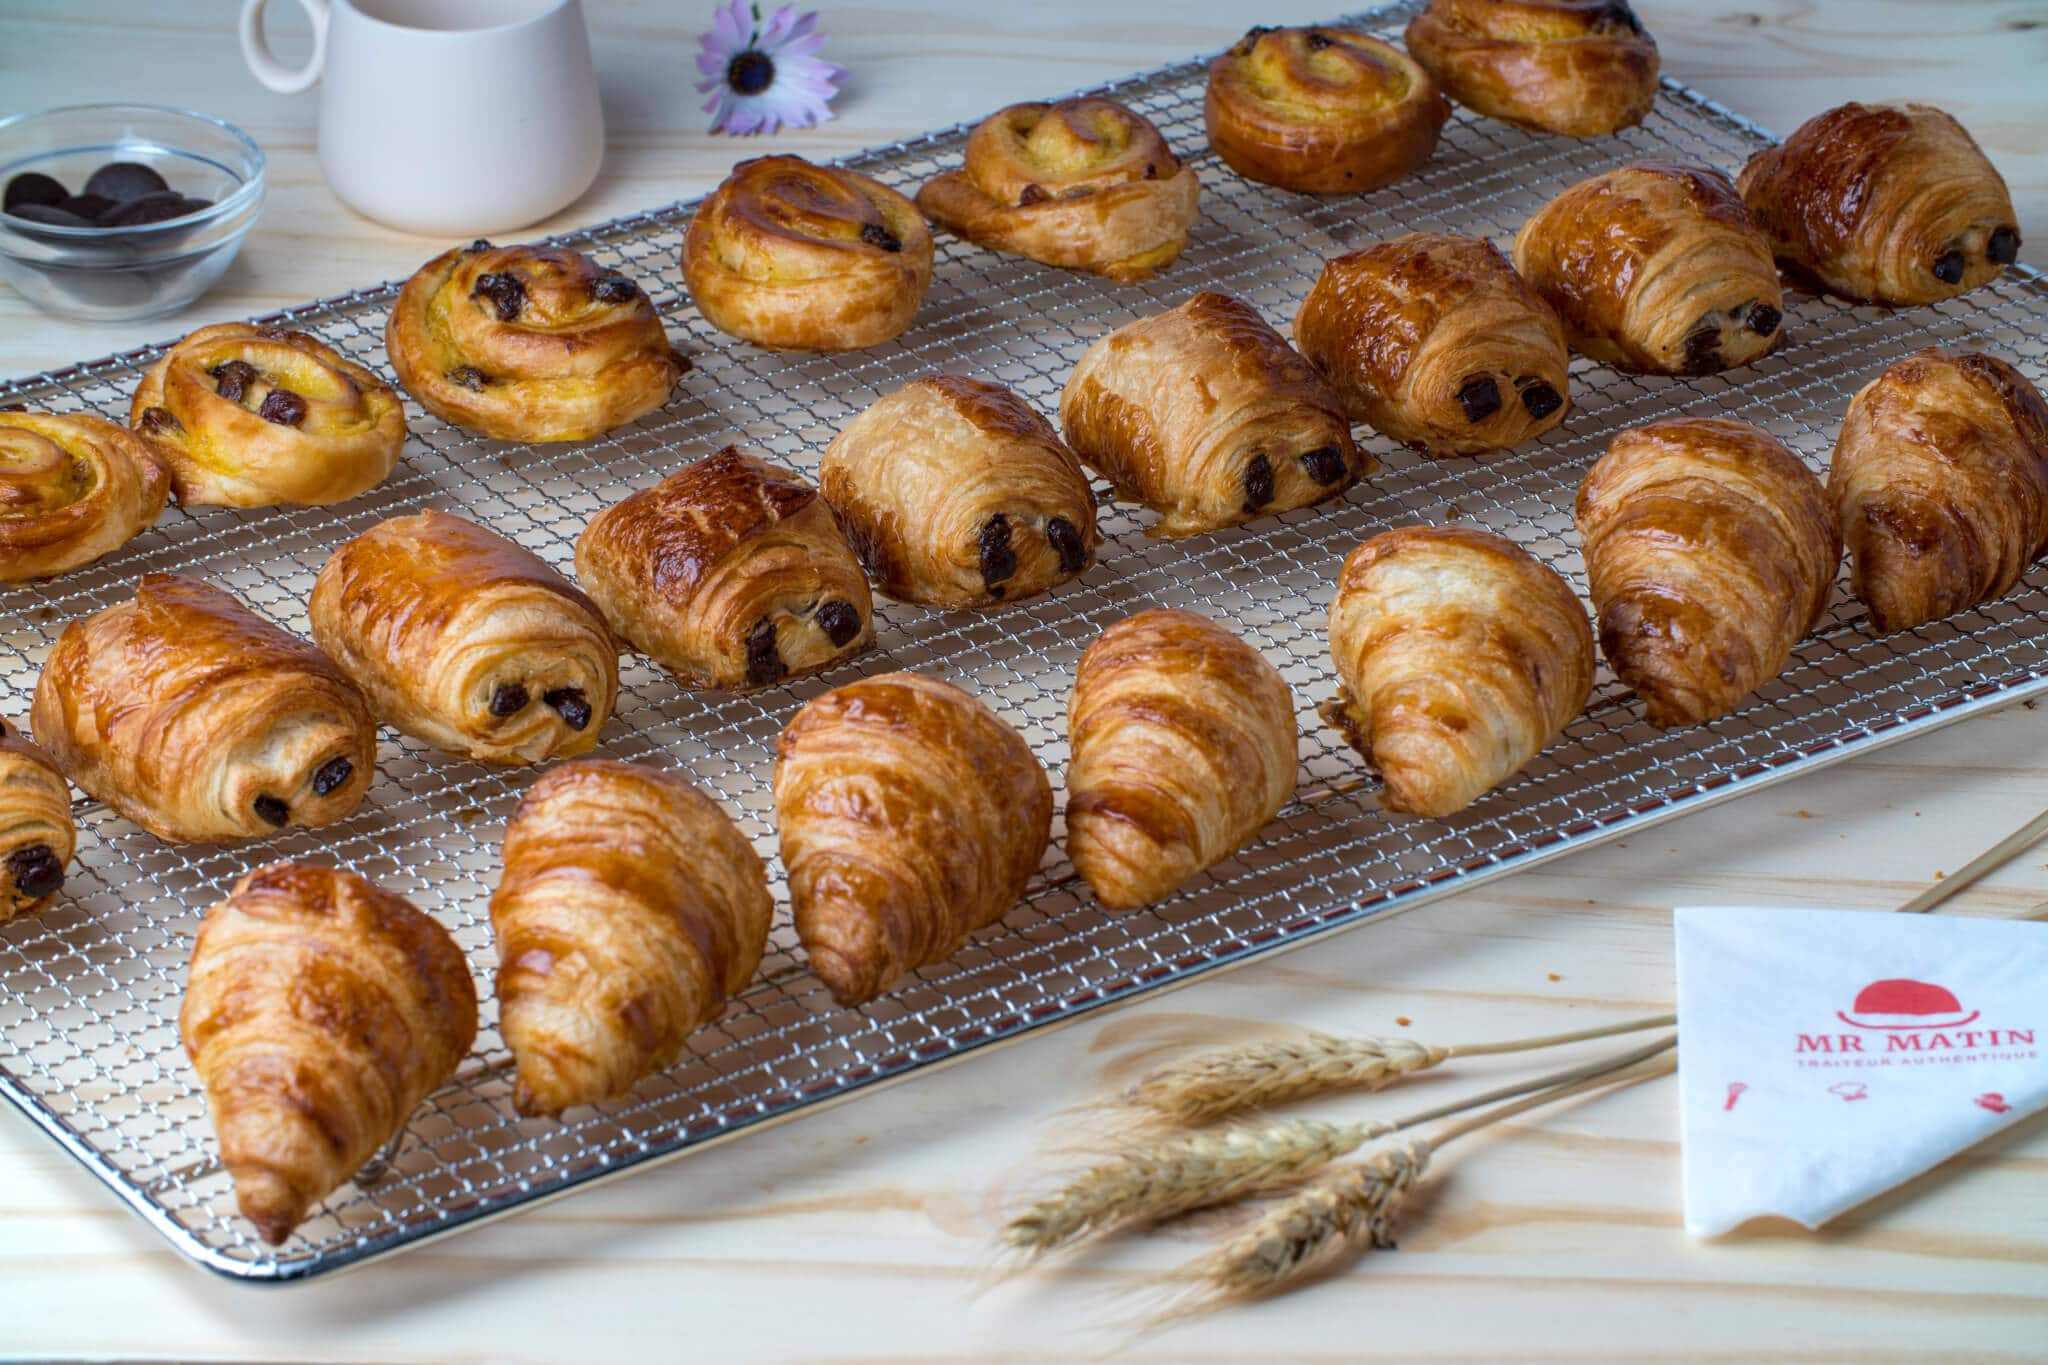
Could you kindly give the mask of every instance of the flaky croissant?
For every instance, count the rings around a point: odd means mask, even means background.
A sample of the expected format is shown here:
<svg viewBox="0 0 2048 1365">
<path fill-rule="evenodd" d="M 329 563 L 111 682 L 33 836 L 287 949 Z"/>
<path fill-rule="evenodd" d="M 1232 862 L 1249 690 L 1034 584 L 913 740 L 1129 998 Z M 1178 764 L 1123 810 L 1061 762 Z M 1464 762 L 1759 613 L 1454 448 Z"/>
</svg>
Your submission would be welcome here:
<svg viewBox="0 0 2048 1365">
<path fill-rule="evenodd" d="M 58 414 L 0 410 L 0 583 L 53 576 L 94 561 L 115 550 L 155 523 L 164 507 L 169 490 L 168 474 L 154 448 L 144 439 L 114 423 L 86 414 Z"/>
<path fill-rule="evenodd" d="M 1987 354 L 1950 352 L 1929 347 L 1896 362 L 1854 396 L 1839 432 L 1827 487 L 1852 559 L 1850 590 L 1868 605 L 1872 623 L 1881 631 L 1906 630 L 2007 594 L 2048 547 L 2048 408 L 2039 392 L 2015 367 Z"/>
<path fill-rule="evenodd" d="M 795 923 L 813 970 L 843 1006 L 875 999 L 909 970 L 945 960 L 975 931 L 1002 918 L 1018 899 L 1048 846 L 1053 799 L 1045 772 L 1021 736 L 973 697 L 949 683 L 916 673 L 889 673 L 857 681 L 812 699 L 780 734 L 774 778 L 777 821 Z"/>
<path fill-rule="evenodd" d="M 362 689 L 380 719 L 445 751 L 484 762 L 522 764 L 583 753 L 594 747 L 617 699 L 617 647 L 596 605 L 531 551 L 460 517 L 432 510 L 385 520 L 335 549 L 316 579 L 308 609 L 314 640 Z"/>
<path fill-rule="evenodd" d="M 0 717 L 0 923 L 40 911 L 64 883 L 66 869 L 74 853 L 76 832 L 67 781 L 52 759 L 8 720 Z"/>
<path fill-rule="evenodd" d="M 1067 442 L 1083 462 L 1107 478 L 1120 493 L 1162 513 L 1154 534 L 1180 537 L 1335 498 L 1374 462 L 1354 444 L 1340 398 L 1251 306 L 1225 295 L 1203 291 L 1175 309 L 1125 325 L 1095 342 L 1076 364 L 1063 390 L 1059 413 Z"/>
<path fill-rule="evenodd" d="M 1191 876 L 1225 858 L 1252 839 L 1291 795 L 1296 778 L 1297 738 L 1292 695 L 1278 671 L 1259 652 L 1227 630 L 1192 612 L 1154 608 L 1124 619 L 1107 628 L 1082 655 L 1068 704 L 1067 853 L 1099 901 L 1114 908 L 1136 908 L 1165 898 Z"/>
<path fill-rule="evenodd" d="M 1357 30 L 1336 25 L 1293 28 L 1255 28 L 1211 62 L 1205 94 L 1205 121 L 1210 144 L 1233 170 L 1250 179 L 1301 192 L 1361 192 L 1379 188 L 1414 172 L 1432 153 L 1451 108 L 1427 72 L 1398 48 Z"/>
<path fill-rule="evenodd" d="M 1656 44 L 1625 0 L 1434 0 L 1406 26 L 1404 41 L 1409 51 L 1456 102 L 1483 115 L 1536 131 L 1584 138 L 1612 133 L 1639 124 L 1652 106 L 1659 84 L 1660 61 Z"/>
<path fill-rule="evenodd" d="M 378 485 L 397 464 L 408 431 L 397 393 L 374 373 L 305 332 L 230 322 L 200 329 L 174 346 L 146 373 L 131 402 L 130 425 L 149 441 L 165 463 L 180 503 L 256 507 L 280 504 L 327 505 L 354 497 Z"/>
<path fill-rule="evenodd" d="M 203 919 L 195 942 L 179 1022 L 183 1043 L 204 1088 L 223 1163 L 233 1180 L 240 1209 L 269 1243 L 282 1243 L 320 1200 L 340 1186 L 401 1129 L 423 1099 L 448 1081 L 476 1038 L 477 999 L 467 962 L 450 933 L 416 907 L 349 871 L 278 862 L 249 873 Z"/>
<path fill-rule="evenodd" d="M 1988 284 L 2017 259 L 2021 239 L 2006 183 L 1967 132 L 1943 110 L 1922 104 L 1868 106 L 1851 102 L 1811 118 L 1781 144 L 1753 155 L 1738 177 L 1740 191 L 1788 272 L 1844 297 L 1896 306 L 1933 303 Z"/>
<path fill-rule="evenodd" d="M 501 1032 L 518 1065 L 513 1104 L 522 1115 L 548 1114 L 622 1095 L 640 1078 L 675 1064 L 690 1033 L 716 1018 L 753 977 L 766 943 L 772 910 L 765 866 L 746 839 L 715 803 L 677 776 L 627 763 L 588 759 L 556 767 L 530 786 L 505 831 L 502 878 L 489 906 L 499 962 L 496 983 Z"/>
<path fill-rule="evenodd" d="M 423 406 L 446 422 L 490 437 L 532 443 L 583 440 L 630 422 L 665 403 L 689 363 L 670 346 L 659 315 L 638 284 L 572 250 L 524 245 L 497 247 L 482 240 L 438 255 L 409 277 L 389 313 L 385 340 L 391 363 L 402 384 Z"/>
<path fill-rule="evenodd" d="M 1518 273 L 1558 312 L 1573 348 L 1604 364 L 1641 372 L 1696 375 L 1744 365 L 1768 352 L 1782 337 L 1783 293 L 1768 243 L 1726 177 L 1715 171 L 1651 160 L 1635 162 L 1568 187 L 1525 222 L 1514 241 L 1513 260 Z"/>
<path fill-rule="evenodd" d="M 1386 807 L 1429 817 L 1448 817 L 1516 773 L 1580 713 L 1590 694 L 1594 673 L 1593 638 L 1585 611 L 1567 581 L 1509 540 L 1475 529 L 1422 526 L 1384 532 L 1359 545 L 1345 560 L 1330 611 L 1330 642 L 1341 690 L 1321 713 L 1384 778 Z"/>
<path fill-rule="evenodd" d="M 576 573 L 618 635 L 688 686 L 744 691 L 823 670 L 872 644 L 872 602 L 865 574 L 828 506 L 801 476 L 727 446 L 597 514 L 577 539 Z"/>
<path fill-rule="evenodd" d="M 1643 699 L 1648 720 L 1658 726 L 1695 725 L 1733 711 L 1749 693 L 1783 669 L 1797 641 L 1816 625 L 1826 609 L 1842 550 L 1834 515 L 1819 480 L 1783 443 L 1751 424 L 1726 419 L 1677 417 L 1620 432 L 1584 478 L 1574 507 L 1603 653 L 1616 675 Z"/>
<path fill-rule="evenodd" d="M 1490 241 L 1452 234 L 1418 232 L 1328 261 L 1295 317 L 1296 345 L 1346 405 L 1349 415 L 1391 438 L 1417 446 L 1434 455 L 1466 455 L 1510 448 L 1559 425 L 1567 411 L 1569 358 L 1562 326 L 1551 308 L 1521 279 Z"/>
<path fill-rule="evenodd" d="M 906 197 L 859 172 L 815 165 L 798 156 L 778 155 L 742 161 L 694 213 L 685 238 L 680 264 L 692 298 L 706 319 L 721 330 L 764 347 L 810 351 L 846 351 L 874 346 L 907 330 L 930 287 L 935 245 L 922 216 Z"/>
<path fill-rule="evenodd" d="M 983 120 L 967 139 L 963 169 L 943 172 L 924 184 L 915 205 L 937 225 L 974 244 L 1058 267 L 1092 272 L 1124 284 L 1148 279 L 1180 256 L 1197 215 L 1200 187 L 1195 172 L 1180 162 L 1153 124 L 1126 106 L 1100 97 L 1077 97 L 1055 102 L 1010 105 Z"/>
<path fill-rule="evenodd" d="M 178 574 L 144 575 L 133 599 L 67 625 L 47 657 L 36 688 L 30 723 L 39 741 L 78 787 L 162 839 L 213 843 L 267 835 L 287 825 L 315 828 L 344 818 L 359 805 L 372 779 L 376 731 L 362 692 L 322 652 L 253 613 L 217 588 Z"/>
<path fill-rule="evenodd" d="M 901 600 L 946 607 L 976 607 L 1025 598 L 1087 571 L 1099 541 L 1092 490 L 1078 461 L 1043 416 L 1002 385 L 945 375 L 915 380 L 878 400 L 834 436 L 819 467 L 821 487 L 867 568 L 885 593 Z"/>
</svg>

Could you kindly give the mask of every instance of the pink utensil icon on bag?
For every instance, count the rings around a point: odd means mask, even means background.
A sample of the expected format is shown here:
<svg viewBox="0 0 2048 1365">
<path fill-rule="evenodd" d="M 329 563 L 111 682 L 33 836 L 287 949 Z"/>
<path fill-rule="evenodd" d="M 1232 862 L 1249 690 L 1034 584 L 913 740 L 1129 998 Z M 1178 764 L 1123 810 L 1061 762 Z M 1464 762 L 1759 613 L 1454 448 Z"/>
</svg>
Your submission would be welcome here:
<svg viewBox="0 0 2048 1365">
<path fill-rule="evenodd" d="M 1845 1102 L 1862 1101 L 1868 1097 L 1868 1086 L 1863 1082 L 1841 1082 L 1829 1087 L 1829 1091 L 1837 1095 Z"/>
<path fill-rule="evenodd" d="M 1724 1112 L 1733 1110 L 1741 1096 L 1748 1088 L 1747 1084 L 1739 1081 L 1730 1083 L 1727 1088 L 1727 1094 L 1724 1106 Z"/>
<path fill-rule="evenodd" d="M 2002 1094 L 1997 1092 L 1989 1092 L 1976 1097 L 1973 1102 L 1980 1107 L 1994 1113 L 2005 1113 L 2010 1112 L 2011 1106 Z"/>
</svg>

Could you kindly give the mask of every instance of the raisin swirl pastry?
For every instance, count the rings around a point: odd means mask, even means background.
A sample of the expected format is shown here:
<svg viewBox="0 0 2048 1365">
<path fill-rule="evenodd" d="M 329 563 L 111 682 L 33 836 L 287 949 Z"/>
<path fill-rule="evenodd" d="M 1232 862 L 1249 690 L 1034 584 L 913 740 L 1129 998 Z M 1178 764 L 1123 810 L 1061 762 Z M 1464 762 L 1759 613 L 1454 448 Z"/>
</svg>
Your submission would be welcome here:
<svg viewBox="0 0 2048 1365">
<path fill-rule="evenodd" d="M 1432 154 L 1451 108 L 1427 72 L 1399 49 L 1359 31 L 1334 25 L 1296 28 L 1255 28 L 1211 63 L 1205 94 L 1205 120 L 1210 144 L 1232 169 L 1246 178 L 1295 191 L 1317 193 L 1361 192 L 1377 189 L 1415 172 Z"/>
<path fill-rule="evenodd" d="M 745 691 L 824 670 L 872 643 L 872 602 L 866 577 L 830 509 L 803 478 L 729 446 L 632 495 L 595 517 L 580 536 L 575 550 L 576 574 L 617 634 L 687 686 Z"/>
<path fill-rule="evenodd" d="M 877 401 L 835 436 L 821 460 L 820 485 L 866 567 L 884 592 L 900 600 L 945 607 L 978 607 L 1025 598 L 1087 571 L 1099 542 L 1092 489 L 1077 459 L 1046 419 L 1004 386 L 953 376 L 937 376 L 913 381 Z"/>
<path fill-rule="evenodd" d="M 102 558 L 157 522 L 169 494 L 168 474 L 149 442 L 112 422 L 88 415 L 0 411 L 0 583 L 53 576 Z"/>
<path fill-rule="evenodd" d="M 363 694 L 322 652 L 253 613 L 218 588 L 183 576 L 144 575 L 133 599 L 67 625 L 43 665 L 30 717 L 38 739 L 77 787 L 163 839 L 179 842 L 222 842 L 268 835 L 289 824 L 314 829 L 344 818 L 358 807 L 372 780 L 376 732 Z"/>
<path fill-rule="evenodd" d="M 1476 529 L 1421 526 L 1384 532 L 1364 542 L 1346 558 L 1330 611 L 1330 644 L 1340 683 L 1340 694 L 1322 707 L 1322 715 L 1384 777 L 1387 808 L 1436 818 L 1452 815 L 1515 774 L 1573 720 L 1586 705 L 1594 675 L 1593 635 L 1585 611 L 1568 582 L 1509 540 Z"/>
<path fill-rule="evenodd" d="M 1904 630 L 2004 596 L 2048 547 L 2048 410 L 2039 391 L 2015 368 L 1994 356 L 1926 348 L 1896 362 L 1852 398 L 1834 452 L 1827 486 L 1852 558 L 1850 590 L 1868 605 L 1872 622 L 1880 632 Z"/>
<path fill-rule="evenodd" d="M 315 642 L 361 686 L 379 719 L 444 751 L 491 764 L 530 764 L 583 753 L 594 747 L 617 699 L 617 648 L 597 605 L 530 551 L 463 518 L 432 510 L 385 520 L 336 549 L 323 566 L 310 596 L 309 617 Z"/>
<path fill-rule="evenodd" d="M 1081 657 L 1068 707 L 1067 852 L 1099 901 L 1113 908 L 1135 908 L 1163 899 L 1193 875 L 1236 852 L 1262 829 L 1294 791 L 1297 738 L 1292 695 L 1278 671 L 1251 645 L 1197 613 L 1155 608 L 1124 619 L 1104 630 Z"/>
<path fill-rule="evenodd" d="M 1659 54 L 1655 43 L 1625 0 L 1434 0 L 1408 24 L 1404 38 L 1407 49 L 1456 102 L 1480 114 L 1533 130 L 1583 138 L 1613 133 L 1640 123 L 1651 107 L 1659 84 Z"/>
<path fill-rule="evenodd" d="M 75 850 L 75 830 L 68 783 L 54 761 L 7 719 L 0 717 L 0 923 L 40 911 L 65 882 L 65 872 Z"/>
<path fill-rule="evenodd" d="M 949 683 L 913 673 L 889 673 L 857 681 L 814 698 L 794 716 L 779 738 L 774 778 L 777 821 L 796 927 L 813 970 L 842 1005 L 859 1005 L 888 990 L 905 972 L 946 959 L 976 930 L 998 921 L 1016 902 L 1048 846 L 1053 802 L 1048 778 L 1022 737 L 973 697 Z"/>
<path fill-rule="evenodd" d="M 1122 104 L 1096 97 L 1079 97 L 1052 103 L 1024 103 L 1001 109 L 977 126 L 967 141 L 963 169 L 941 173 L 919 189 L 916 204 L 936 225 L 976 245 L 1062 268 L 1093 272 L 1122 284 L 1146 280 L 1180 256 L 1197 215 L 1200 186 L 1194 171 L 1181 163 L 1153 124 Z"/>
<path fill-rule="evenodd" d="M 1295 338 L 1302 353 L 1344 401 L 1349 415 L 1387 436 L 1437 455 L 1467 455 L 1510 448 L 1558 426 L 1567 412 L 1569 358 L 1562 326 L 1553 311 L 1515 272 L 1495 246 L 1482 239 L 1439 233 L 1417 233 L 1339 257 L 1327 263 L 1295 317 Z"/>
<path fill-rule="evenodd" d="M 206 914 L 196 937 L 179 1018 L 180 1037 L 204 1088 L 223 1163 L 233 1181 L 240 1210 L 270 1244 L 282 1243 L 318 1202 L 344 1183 L 401 1130 L 422 1100 L 448 1082 L 476 1039 L 478 1004 L 467 961 L 450 933 L 407 901 L 346 870 L 279 862 L 248 873 Z"/>
<path fill-rule="evenodd" d="M 401 383 L 427 410 L 451 424 L 494 438 L 533 443 L 583 440 L 626 424 L 663 404 L 689 363 L 671 347 L 654 306 L 635 282 L 567 249 L 518 245 L 502 247 L 480 240 L 437 256 L 408 279 L 389 313 L 386 346 Z"/>
<path fill-rule="evenodd" d="M 623 1095 L 638 1079 L 675 1064 L 692 1032 L 715 1019 L 753 977 L 766 944 L 773 910 L 765 867 L 747 840 L 715 803 L 678 777 L 638 765 L 589 759 L 556 767 L 530 786 L 505 829 L 502 875 L 489 910 L 499 963 L 496 979 L 501 1031 L 518 1067 L 513 1104 L 522 1115 L 545 1115 Z"/>
<path fill-rule="evenodd" d="M 1622 431 L 1583 479 L 1574 507 L 1603 653 L 1618 677 L 1644 700 L 1648 720 L 1659 727 L 1698 724 L 1733 711 L 1750 692 L 1782 671 L 1798 641 L 1825 613 L 1842 550 L 1835 519 L 1818 478 L 1786 446 L 1755 426 L 1727 419 L 1678 417 Z"/>
<path fill-rule="evenodd" d="M 1081 460 L 1130 497 L 1163 514 L 1152 534 L 1182 537 L 1333 498 L 1375 464 L 1354 443 L 1340 398 L 1251 306 L 1225 295 L 1204 291 L 1172 310 L 1125 325 L 1095 342 L 1077 363 L 1064 388 L 1059 411 L 1067 442 Z"/>
<path fill-rule="evenodd" d="M 1768 243 L 1730 182 L 1718 172 L 1647 159 L 1589 179 L 1564 190 L 1522 225 L 1513 246 L 1516 271 L 1560 314 L 1572 346 L 1595 361 L 1622 369 L 1663 374 L 1705 374 L 1746 364 L 1771 350 L 1782 337 L 1783 293 Z"/>
<path fill-rule="evenodd" d="M 170 349 L 145 376 L 131 402 L 130 425 L 150 441 L 168 467 L 173 490 L 181 504 L 245 507 L 333 504 L 369 491 L 390 473 L 400 457 L 407 430 L 399 395 L 377 375 L 304 332 L 228 322 L 198 330 Z"/>
<path fill-rule="evenodd" d="M 690 294 L 704 317 L 719 329 L 764 347 L 808 351 L 847 351 L 877 345 L 907 330 L 931 283 L 934 247 L 929 228 L 909 199 L 868 176 L 838 168 L 818 166 L 798 156 L 778 155 L 741 161 L 693 215 L 681 251 L 681 266 Z"/>
<path fill-rule="evenodd" d="M 1811 118 L 1780 145 L 1753 155 L 1738 177 L 1739 190 L 1791 274 L 1844 297 L 1900 307 L 1936 302 L 1988 284 L 2017 259 L 2021 239 L 2007 185 L 1970 135 L 1944 110 L 1921 104 L 1867 106 L 1851 102 Z"/>
</svg>

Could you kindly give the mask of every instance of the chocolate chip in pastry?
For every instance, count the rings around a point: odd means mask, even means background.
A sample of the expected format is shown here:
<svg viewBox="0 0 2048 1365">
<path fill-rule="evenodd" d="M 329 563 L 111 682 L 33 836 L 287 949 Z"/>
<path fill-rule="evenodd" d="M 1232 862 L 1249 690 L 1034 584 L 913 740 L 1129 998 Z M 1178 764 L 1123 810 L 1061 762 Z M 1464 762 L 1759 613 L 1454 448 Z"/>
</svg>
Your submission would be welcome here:
<svg viewBox="0 0 2048 1365">
<path fill-rule="evenodd" d="M 90 415 L 0 411 L 0 582 L 55 576 L 104 557 L 155 523 L 164 508 L 170 487 L 165 465 L 149 442 L 116 424 Z"/>
<path fill-rule="evenodd" d="M 1639 124 L 1651 108 L 1659 86 L 1659 57 L 1656 44 L 1626 0 L 1433 0 L 1408 24 L 1404 39 L 1408 51 L 1456 102 L 1482 115 L 1534 130 L 1582 138 L 1610 134 Z"/>
<path fill-rule="evenodd" d="M 69 785 L 53 759 L 10 722 L 0 717 L 0 923 L 41 911 L 64 883 L 66 870 L 75 852 L 75 830 Z"/>
</svg>

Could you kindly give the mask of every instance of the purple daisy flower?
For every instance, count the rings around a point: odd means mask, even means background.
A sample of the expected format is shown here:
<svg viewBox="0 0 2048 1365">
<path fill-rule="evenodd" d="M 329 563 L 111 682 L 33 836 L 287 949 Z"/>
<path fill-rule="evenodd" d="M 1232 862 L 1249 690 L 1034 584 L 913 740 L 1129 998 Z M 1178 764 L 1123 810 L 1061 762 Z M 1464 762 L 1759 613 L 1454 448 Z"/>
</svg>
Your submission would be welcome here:
<svg viewBox="0 0 2048 1365">
<path fill-rule="evenodd" d="M 844 70 L 813 55 L 823 43 L 815 11 L 798 16 L 793 5 L 782 5 L 763 23 L 757 3 L 750 8 L 746 0 L 736 0 L 716 11 L 712 28 L 701 37 L 697 65 L 701 77 L 696 89 L 712 94 L 703 109 L 713 115 L 711 131 L 738 134 L 770 133 L 780 126 L 811 127 L 832 117 L 829 105 Z"/>
</svg>

